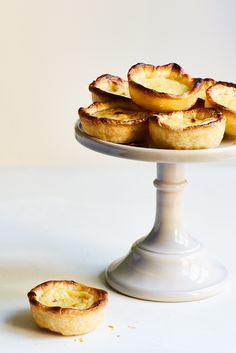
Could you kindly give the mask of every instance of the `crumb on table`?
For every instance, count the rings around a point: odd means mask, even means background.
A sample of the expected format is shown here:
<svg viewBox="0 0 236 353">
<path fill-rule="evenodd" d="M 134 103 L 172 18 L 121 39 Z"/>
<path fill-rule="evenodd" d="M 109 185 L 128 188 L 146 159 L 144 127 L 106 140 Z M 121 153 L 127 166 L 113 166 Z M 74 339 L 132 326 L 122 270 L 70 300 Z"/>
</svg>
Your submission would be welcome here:
<svg viewBox="0 0 236 353">
<path fill-rule="evenodd" d="M 114 325 L 108 325 L 108 329 L 109 327 L 112 331 L 113 330 L 115 329 Z"/>
</svg>

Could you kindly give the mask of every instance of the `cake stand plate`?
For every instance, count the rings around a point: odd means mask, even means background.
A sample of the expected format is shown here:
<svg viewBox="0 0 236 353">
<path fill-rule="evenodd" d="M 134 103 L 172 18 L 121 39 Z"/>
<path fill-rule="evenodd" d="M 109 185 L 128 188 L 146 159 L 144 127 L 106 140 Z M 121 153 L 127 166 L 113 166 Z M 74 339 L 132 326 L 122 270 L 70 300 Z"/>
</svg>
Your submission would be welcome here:
<svg viewBox="0 0 236 353">
<path fill-rule="evenodd" d="M 183 192 L 187 183 L 184 176 L 184 163 L 205 162 L 217 161 L 236 156 L 236 145 L 231 141 L 224 141 L 218 148 L 202 150 L 172 150 L 148 148 L 116 144 L 96 139 L 83 132 L 79 120 L 75 127 L 75 134 L 78 141 L 89 149 L 109 155 L 124 158 L 157 163 L 157 178 L 154 182 L 157 192 L 156 218 L 152 229 L 148 235 L 135 242 L 126 256 L 113 262 L 106 271 L 106 279 L 110 286 L 120 292 L 129 296 L 147 300 L 170 302 L 189 301 L 201 299 L 217 294 L 225 288 L 227 281 L 227 270 L 209 255 L 207 251 L 199 241 L 191 237 L 185 229 L 183 215 Z"/>
</svg>

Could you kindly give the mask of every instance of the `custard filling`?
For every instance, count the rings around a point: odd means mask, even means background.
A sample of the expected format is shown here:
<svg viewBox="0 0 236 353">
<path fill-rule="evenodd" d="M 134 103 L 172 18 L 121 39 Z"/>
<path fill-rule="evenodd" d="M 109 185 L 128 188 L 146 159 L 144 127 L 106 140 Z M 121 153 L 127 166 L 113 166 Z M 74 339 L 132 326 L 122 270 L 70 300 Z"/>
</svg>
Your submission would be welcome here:
<svg viewBox="0 0 236 353">
<path fill-rule="evenodd" d="M 123 82 L 125 83 L 121 84 L 120 85 L 111 81 L 107 81 L 109 82 L 103 83 L 104 84 L 97 86 L 101 89 L 109 93 L 112 93 L 117 95 L 126 97 L 130 98 L 129 90 L 128 86 L 128 82 Z"/>
<path fill-rule="evenodd" d="M 132 110 L 115 108 L 110 108 L 112 109 L 108 109 L 100 111 L 95 112 L 91 114 L 93 117 L 100 118 L 110 118 L 116 120 L 128 121 L 129 120 L 138 120 L 144 118 L 145 118 L 146 114 L 144 112 L 140 112 Z"/>
<path fill-rule="evenodd" d="M 84 310 L 87 309 L 93 305 L 95 301 L 95 296 L 90 293 L 83 291 L 73 289 L 63 288 L 52 288 L 47 290 L 40 296 L 39 301 L 43 304 L 50 307 L 54 306 L 58 306 L 64 308 L 75 308 L 80 310 Z"/>
<path fill-rule="evenodd" d="M 152 78 L 145 78 L 145 79 L 142 83 L 142 85 L 149 89 L 151 89 L 155 90 L 159 92 L 172 94 L 177 95 L 181 95 L 188 91 L 189 91 L 189 87 L 183 83 L 178 81 L 167 78 L 160 78 L 156 79 Z"/>
<path fill-rule="evenodd" d="M 207 116 L 202 114 L 190 115 L 186 113 L 181 112 L 177 112 L 177 113 L 167 116 L 160 117 L 160 122 L 171 127 L 176 129 L 180 128 L 180 129 L 192 126 L 198 126 L 207 124 L 218 120 L 215 117 L 211 116 Z"/>
<path fill-rule="evenodd" d="M 212 95 L 215 102 L 228 108 L 232 110 L 236 111 L 236 89 L 232 87 L 220 86 L 223 87 L 222 92 L 219 88 L 216 92 L 215 91 Z"/>
</svg>

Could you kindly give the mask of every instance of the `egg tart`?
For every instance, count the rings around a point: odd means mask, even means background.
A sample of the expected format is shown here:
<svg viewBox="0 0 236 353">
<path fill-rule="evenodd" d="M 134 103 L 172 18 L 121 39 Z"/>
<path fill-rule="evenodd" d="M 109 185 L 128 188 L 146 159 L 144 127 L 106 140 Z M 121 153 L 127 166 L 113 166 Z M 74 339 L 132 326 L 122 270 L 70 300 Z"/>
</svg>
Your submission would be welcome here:
<svg viewBox="0 0 236 353">
<path fill-rule="evenodd" d="M 155 147 L 170 149 L 203 149 L 215 147 L 219 145 L 223 137 L 225 128 L 225 119 L 222 113 L 214 109 L 201 108 L 199 109 L 193 109 L 186 111 L 179 111 L 166 114 L 162 113 L 152 116 L 149 121 L 149 129 L 151 140 Z"/>
<path fill-rule="evenodd" d="M 236 136 L 236 84 L 232 83 L 223 82 L 219 82 L 216 84 L 209 88 L 206 92 L 206 106 L 220 109 L 226 117 L 226 124 L 225 133 L 232 136 Z"/>
<path fill-rule="evenodd" d="M 33 318 L 39 327 L 48 329 L 48 330 L 59 333 L 63 335 L 79 335 L 84 334 L 95 329 L 100 322 L 103 316 L 105 308 L 108 302 L 108 295 L 106 291 L 94 288 L 72 281 L 60 280 L 62 281 L 48 281 L 41 284 L 31 290 L 28 295 L 31 310 Z"/>
<path fill-rule="evenodd" d="M 89 89 L 92 95 L 92 101 L 95 102 L 103 102 L 112 101 L 116 100 L 121 101 L 131 100 L 130 97 L 128 85 L 128 81 L 122 79 L 122 78 L 108 74 L 105 74 L 100 76 L 94 81 L 89 85 Z"/>
<path fill-rule="evenodd" d="M 173 63 L 161 66 L 156 66 L 140 63 L 131 67 L 128 73 L 128 81 L 130 94 L 133 101 L 138 105 L 148 110 L 156 112 L 167 112 L 181 110 L 186 110 L 192 107 L 198 99 L 198 95 L 203 83 L 202 79 L 191 78 L 179 65 Z"/>
<path fill-rule="evenodd" d="M 116 143 L 121 143 L 125 144 L 144 141 L 148 131 L 148 113 L 140 110 L 141 109 L 131 102 L 119 101 L 114 101 L 112 102 L 95 102 L 87 108 L 80 108 L 79 111 L 80 120 L 83 130 L 89 135 L 99 139 Z"/>
</svg>

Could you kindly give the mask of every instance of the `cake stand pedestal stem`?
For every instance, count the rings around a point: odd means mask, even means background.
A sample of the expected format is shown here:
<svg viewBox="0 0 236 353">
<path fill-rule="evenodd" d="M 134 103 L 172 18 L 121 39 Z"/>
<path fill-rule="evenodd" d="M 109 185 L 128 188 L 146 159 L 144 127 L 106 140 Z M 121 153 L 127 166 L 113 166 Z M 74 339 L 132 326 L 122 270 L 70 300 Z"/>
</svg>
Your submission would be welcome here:
<svg viewBox="0 0 236 353">
<path fill-rule="evenodd" d="M 156 219 L 153 228 L 147 237 L 142 242 L 139 246 L 144 249 L 155 252 L 170 253 L 174 253 L 187 251 L 191 251 L 199 247 L 199 243 L 188 235 L 190 234 L 185 231 L 183 214 L 184 210 L 183 202 L 184 200 L 184 190 L 187 184 L 184 175 L 184 164 L 177 164 L 159 163 L 157 166 L 157 178 L 154 182 L 154 185 L 157 189 L 157 194 Z"/>
</svg>

